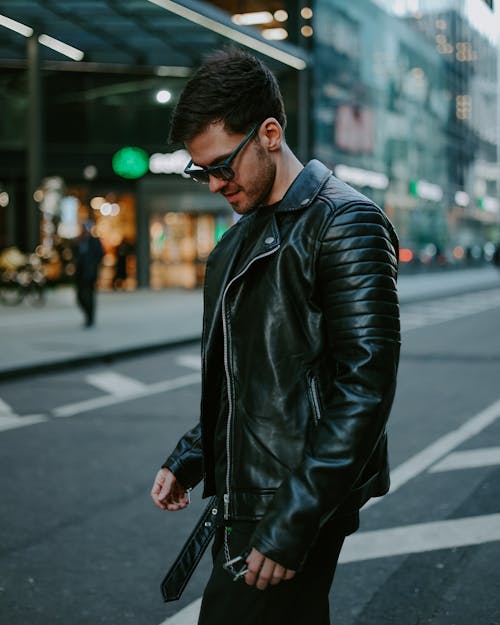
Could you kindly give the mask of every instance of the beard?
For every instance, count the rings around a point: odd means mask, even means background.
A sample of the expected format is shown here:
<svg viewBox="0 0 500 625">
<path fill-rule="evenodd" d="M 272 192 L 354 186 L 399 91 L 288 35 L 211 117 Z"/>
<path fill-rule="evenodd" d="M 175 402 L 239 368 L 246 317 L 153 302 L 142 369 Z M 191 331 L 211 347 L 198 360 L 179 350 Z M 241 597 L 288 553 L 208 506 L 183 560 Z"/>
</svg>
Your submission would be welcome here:
<svg viewBox="0 0 500 625">
<path fill-rule="evenodd" d="M 245 185 L 244 194 L 246 196 L 245 201 L 239 202 L 235 205 L 233 205 L 233 209 L 240 214 L 244 214 L 253 210 L 259 207 L 267 205 L 275 182 L 276 174 L 276 166 L 268 154 L 258 142 L 257 145 L 257 165 L 251 178 Z"/>
</svg>

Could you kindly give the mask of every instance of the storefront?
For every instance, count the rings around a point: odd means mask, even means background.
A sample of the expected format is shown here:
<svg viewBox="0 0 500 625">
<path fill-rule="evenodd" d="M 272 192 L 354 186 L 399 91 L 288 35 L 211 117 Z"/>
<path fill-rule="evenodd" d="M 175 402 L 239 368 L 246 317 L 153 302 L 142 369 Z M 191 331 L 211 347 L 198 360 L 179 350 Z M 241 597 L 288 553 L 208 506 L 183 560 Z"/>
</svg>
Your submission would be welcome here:
<svg viewBox="0 0 500 625">
<path fill-rule="evenodd" d="M 38 208 L 41 214 L 40 244 L 36 251 L 43 260 L 48 279 L 54 283 L 71 282 L 75 273 L 74 248 L 82 223 L 89 219 L 94 223 L 93 234 L 100 238 L 105 253 L 99 274 L 98 285 L 99 290 L 133 290 L 139 287 L 149 287 L 158 290 L 166 288 L 197 288 L 203 285 L 207 258 L 226 230 L 235 223 L 235 214 L 221 196 L 211 194 L 206 185 L 199 185 L 176 174 L 154 176 L 150 174 L 136 181 L 112 185 L 76 184 L 66 186 L 61 177 L 47 178 L 37 193 Z"/>
<path fill-rule="evenodd" d="M 135 250 L 137 233 L 136 222 L 136 195 L 133 189 L 120 189 L 120 185 L 109 185 L 96 187 L 84 184 L 66 185 L 61 177 L 46 178 L 35 194 L 41 216 L 40 223 L 40 245 L 36 248 L 36 252 L 44 262 L 45 274 L 52 283 L 71 282 L 75 273 L 74 256 L 74 247 L 83 222 L 89 220 L 94 223 L 93 234 L 100 238 L 105 253 L 99 274 L 98 287 L 102 290 L 118 289 L 133 290 L 137 287 L 136 273 Z"/>
<path fill-rule="evenodd" d="M 194 288 L 202 286 L 207 258 L 224 233 L 235 221 L 234 213 L 221 196 L 211 194 L 206 186 L 196 184 L 179 176 L 173 175 L 156 178 L 146 177 L 138 184 L 138 277 L 140 286 L 149 286 L 154 289 L 173 288 Z"/>
</svg>

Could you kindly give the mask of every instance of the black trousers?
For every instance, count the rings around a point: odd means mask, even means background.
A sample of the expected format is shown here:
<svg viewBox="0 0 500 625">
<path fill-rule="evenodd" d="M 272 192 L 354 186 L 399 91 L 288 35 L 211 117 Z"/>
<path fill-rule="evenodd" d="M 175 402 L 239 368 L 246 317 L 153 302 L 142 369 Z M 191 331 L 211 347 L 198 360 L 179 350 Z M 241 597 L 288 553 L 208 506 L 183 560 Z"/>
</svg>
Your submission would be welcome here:
<svg viewBox="0 0 500 625">
<path fill-rule="evenodd" d="M 198 625 L 330 625 L 329 602 L 328 598 L 341 548 L 345 538 L 333 524 L 327 524 L 322 530 L 303 567 L 292 580 L 284 581 L 275 586 L 269 586 L 264 591 L 248 586 L 243 580 L 233 581 L 232 576 L 221 567 L 225 562 L 223 539 L 223 529 L 218 529 L 212 551 L 213 561 L 213 570 L 203 595 Z M 248 545 L 255 526 L 251 523 L 236 523 L 229 535 L 229 550 L 232 557 L 240 554 Z"/>
<path fill-rule="evenodd" d="M 88 327 L 94 324 L 95 314 L 95 282 L 79 281 L 76 285 L 78 303 L 85 316 L 85 323 Z"/>
</svg>

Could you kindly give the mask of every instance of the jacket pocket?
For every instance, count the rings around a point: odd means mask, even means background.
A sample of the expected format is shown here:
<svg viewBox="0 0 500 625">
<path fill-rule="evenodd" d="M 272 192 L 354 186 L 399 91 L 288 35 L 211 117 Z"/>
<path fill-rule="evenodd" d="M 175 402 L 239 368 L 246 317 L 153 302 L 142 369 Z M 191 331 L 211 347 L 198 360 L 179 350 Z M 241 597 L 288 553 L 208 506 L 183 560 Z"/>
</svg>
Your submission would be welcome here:
<svg viewBox="0 0 500 625">
<path fill-rule="evenodd" d="M 318 382 L 317 378 L 309 374 L 308 379 L 308 390 L 309 400 L 311 404 L 313 412 L 314 422 L 317 427 L 321 419 L 321 407 L 319 391 Z"/>
</svg>

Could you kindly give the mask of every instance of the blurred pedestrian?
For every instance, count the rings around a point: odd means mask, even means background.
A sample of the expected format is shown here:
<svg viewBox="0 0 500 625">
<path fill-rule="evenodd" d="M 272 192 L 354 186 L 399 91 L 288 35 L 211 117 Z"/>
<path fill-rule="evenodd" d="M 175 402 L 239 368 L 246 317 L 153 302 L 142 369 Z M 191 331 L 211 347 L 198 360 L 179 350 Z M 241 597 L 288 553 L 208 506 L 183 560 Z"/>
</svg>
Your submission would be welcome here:
<svg viewBox="0 0 500 625">
<path fill-rule="evenodd" d="M 104 255 L 103 248 L 100 239 L 92 234 L 94 224 L 91 220 L 87 220 L 82 225 L 80 234 L 76 242 L 74 250 L 75 264 L 76 268 L 75 275 L 75 281 L 78 304 L 84 314 L 84 326 L 88 328 L 94 325 L 95 321 L 95 307 L 96 305 L 95 290 L 99 266 Z"/>
<path fill-rule="evenodd" d="M 131 244 L 125 236 L 116 248 L 116 258 L 115 273 L 113 278 L 112 285 L 115 290 L 119 288 L 123 289 L 126 287 L 127 275 L 127 260 L 132 248 Z"/>
<path fill-rule="evenodd" d="M 500 243 L 497 243 L 494 251 L 492 260 L 494 265 L 499 269 L 500 269 Z"/>
<path fill-rule="evenodd" d="M 185 144 L 192 158 L 185 170 L 195 181 L 206 183 L 212 193 L 221 193 L 242 218 L 225 234 L 208 259 L 205 285 L 201 421 L 181 439 L 156 476 L 150 495 L 161 510 L 183 510 L 188 504 L 187 490 L 204 479 L 204 496 L 217 496 L 216 515 L 201 520 L 193 538 L 162 586 L 167 600 L 176 596 L 199 555 L 199 545 L 215 517 L 217 524 L 213 549 L 213 569 L 202 599 L 199 625 L 327 625 L 330 621 L 328 596 L 344 537 L 358 528 L 360 507 L 372 497 L 384 495 L 389 489 L 386 423 L 394 396 L 400 343 L 398 303 L 396 289 L 398 240 L 386 215 L 372 201 L 333 176 L 330 170 L 316 159 L 303 166 L 285 142 L 286 115 L 276 78 L 260 60 L 236 48 L 212 54 L 186 85 L 172 118 L 171 139 Z"/>
</svg>

